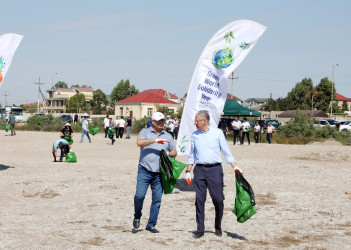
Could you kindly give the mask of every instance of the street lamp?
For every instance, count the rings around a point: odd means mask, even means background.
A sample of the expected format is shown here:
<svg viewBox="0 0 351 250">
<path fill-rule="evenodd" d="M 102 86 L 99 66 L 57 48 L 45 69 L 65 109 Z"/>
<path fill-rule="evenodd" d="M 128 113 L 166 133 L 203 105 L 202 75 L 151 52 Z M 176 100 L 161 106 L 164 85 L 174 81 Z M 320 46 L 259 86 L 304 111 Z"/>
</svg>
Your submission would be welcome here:
<svg viewBox="0 0 351 250">
<path fill-rule="evenodd" d="M 78 110 L 78 98 L 79 90 L 74 87 L 71 88 L 76 91 L 77 95 L 77 115 L 79 113 Z"/>
<path fill-rule="evenodd" d="M 331 117 L 332 119 L 333 111 L 333 94 L 334 96 L 333 89 L 335 84 L 334 81 L 334 67 L 336 66 L 340 66 L 337 64 L 335 65 L 333 65 L 332 70 L 332 83 L 331 98 Z"/>
<path fill-rule="evenodd" d="M 54 86 L 53 81 L 54 83 L 53 78 L 54 80 L 54 74 L 57 75 L 59 73 L 52 73 L 52 89 Z"/>
</svg>

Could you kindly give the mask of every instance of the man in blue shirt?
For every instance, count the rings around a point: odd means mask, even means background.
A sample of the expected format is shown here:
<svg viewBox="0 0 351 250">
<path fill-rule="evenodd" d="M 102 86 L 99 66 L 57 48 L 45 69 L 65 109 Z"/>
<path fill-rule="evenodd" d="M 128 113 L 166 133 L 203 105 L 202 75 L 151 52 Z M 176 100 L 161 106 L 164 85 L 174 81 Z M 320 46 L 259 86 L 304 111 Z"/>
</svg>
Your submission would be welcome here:
<svg viewBox="0 0 351 250">
<path fill-rule="evenodd" d="M 64 139 L 61 138 L 54 141 L 53 148 L 52 152 L 54 157 L 54 162 L 57 162 L 57 151 L 60 147 L 61 152 L 60 156 L 60 160 L 58 161 L 62 162 L 63 160 L 64 154 L 69 152 L 69 143 Z"/>
<path fill-rule="evenodd" d="M 189 186 L 191 182 L 191 176 L 190 172 L 194 164 L 196 164 L 194 171 L 194 183 L 196 194 L 196 213 L 197 231 L 194 235 L 194 238 L 201 238 L 204 234 L 204 221 L 205 215 L 204 210 L 207 191 L 207 187 L 215 207 L 215 235 L 221 238 L 222 234 L 221 223 L 223 215 L 224 206 L 223 202 L 224 198 L 223 189 L 223 170 L 221 164 L 222 160 L 221 155 L 221 151 L 222 151 L 227 162 L 234 168 L 238 169 L 225 139 L 223 133 L 220 129 L 214 127 L 210 127 L 210 117 L 208 111 L 204 110 L 196 112 L 195 119 L 195 125 L 197 129 L 192 135 L 190 139 L 191 147 L 187 163 L 186 178 L 186 182 Z"/>
<path fill-rule="evenodd" d="M 88 130 L 89 130 L 88 121 L 86 121 L 86 119 L 83 115 L 82 118 L 82 132 L 80 144 L 81 143 L 83 142 L 84 135 L 86 135 L 89 141 L 90 144 L 91 142 L 91 141 Z"/>
<path fill-rule="evenodd" d="M 142 129 L 139 134 L 137 140 L 137 146 L 140 147 L 140 154 L 137 180 L 136 193 L 134 197 L 134 207 L 135 211 L 133 223 L 133 228 L 138 229 L 140 225 L 140 219 L 142 215 L 142 211 L 143 203 L 148 187 L 151 186 L 152 194 L 152 201 L 150 211 L 150 215 L 146 229 L 152 233 L 157 233 L 159 232 L 155 227 L 157 220 L 161 203 L 161 199 L 163 191 L 161 181 L 159 162 L 160 156 L 160 152 L 162 149 L 168 152 L 169 156 L 174 157 L 177 155 L 175 144 L 171 135 L 163 130 L 164 124 L 164 115 L 159 112 L 155 112 L 152 116 L 151 120 L 152 122 L 152 127 Z"/>
<path fill-rule="evenodd" d="M 16 134 L 15 129 L 16 121 L 15 114 L 14 116 L 12 112 L 11 111 L 8 119 L 7 122 L 8 123 L 11 125 L 11 136 L 17 135 Z"/>
</svg>

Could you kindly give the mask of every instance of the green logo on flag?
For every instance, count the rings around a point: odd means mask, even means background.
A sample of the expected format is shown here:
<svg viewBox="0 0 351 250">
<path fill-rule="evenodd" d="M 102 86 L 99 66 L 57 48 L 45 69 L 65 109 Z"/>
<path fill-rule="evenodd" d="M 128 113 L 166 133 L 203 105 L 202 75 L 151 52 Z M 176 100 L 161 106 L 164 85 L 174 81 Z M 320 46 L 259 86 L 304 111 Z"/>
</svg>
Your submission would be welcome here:
<svg viewBox="0 0 351 250">
<path fill-rule="evenodd" d="M 246 50 L 244 49 L 249 49 L 250 45 L 250 43 L 249 43 L 243 42 L 245 43 L 241 43 L 239 46 L 241 49 Z"/>
<path fill-rule="evenodd" d="M 214 53 L 213 55 L 212 62 L 218 69 L 223 69 L 229 67 L 234 61 L 233 53 L 231 49 L 227 47 L 227 48 L 222 49 L 215 52 Z"/>
<path fill-rule="evenodd" d="M 226 43 L 230 43 L 231 41 L 231 39 L 235 39 L 232 31 L 231 31 L 227 33 L 226 33 L 224 37 L 226 42 Z"/>
<path fill-rule="evenodd" d="M 0 57 L 0 70 L 2 73 L 2 69 L 3 69 L 5 65 L 4 59 L 1 55 Z"/>
</svg>

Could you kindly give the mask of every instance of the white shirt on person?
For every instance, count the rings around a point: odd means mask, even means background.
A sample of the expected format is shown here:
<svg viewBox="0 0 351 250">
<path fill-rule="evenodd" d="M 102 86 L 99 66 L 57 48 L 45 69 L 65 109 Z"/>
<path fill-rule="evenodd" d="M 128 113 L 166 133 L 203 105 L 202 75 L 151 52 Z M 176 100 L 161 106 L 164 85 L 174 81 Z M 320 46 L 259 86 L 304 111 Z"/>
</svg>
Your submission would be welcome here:
<svg viewBox="0 0 351 250">
<path fill-rule="evenodd" d="M 237 120 L 239 121 L 235 121 L 235 119 L 232 123 L 233 129 L 235 130 L 239 130 L 242 125 L 241 121 Z M 233 127 L 236 126 L 236 128 Z"/>
<path fill-rule="evenodd" d="M 125 121 L 122 119 L 121 118 L 118 122 L 118 127 L 120 128 L 124 128 L 125 126 Z"/>
<path fill-rule="evenodd" d="M 247 132 L 246 129 L 250 128 L 250 123 L 246 121 L 247 122 L 242 123 L 243 129 L 242 131 L 245 132 Z"/>
<path fill-rule="evenodd" d="M 261 127 L 259 126 L 261 125 L 255 125 L 254 130 L 256 131 L 254 132 L 259 132 Z"/>
<path fill-rule="evenodd" d="M 104 119 L 104 124 L 105 128 L 108 128 L 109 126 L 109 119 L 107 118 Z"/>
</svg>

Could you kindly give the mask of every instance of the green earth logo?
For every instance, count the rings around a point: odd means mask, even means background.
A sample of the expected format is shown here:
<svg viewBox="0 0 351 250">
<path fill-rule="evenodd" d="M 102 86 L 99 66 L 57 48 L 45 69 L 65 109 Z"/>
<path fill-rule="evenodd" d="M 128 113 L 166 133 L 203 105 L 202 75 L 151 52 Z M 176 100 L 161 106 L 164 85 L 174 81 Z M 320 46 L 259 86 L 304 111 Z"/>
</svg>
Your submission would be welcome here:
<svg viewBox="0 0 351 250">
<path fill-rule="evenodd" d="M 233 53 L 231 49 L 229 48 L 225 48 L 215 52 L 213 55 L 212 62 L 218 69 L 223 69 L 229 67 L 234 61 Z"/>
</svg>

